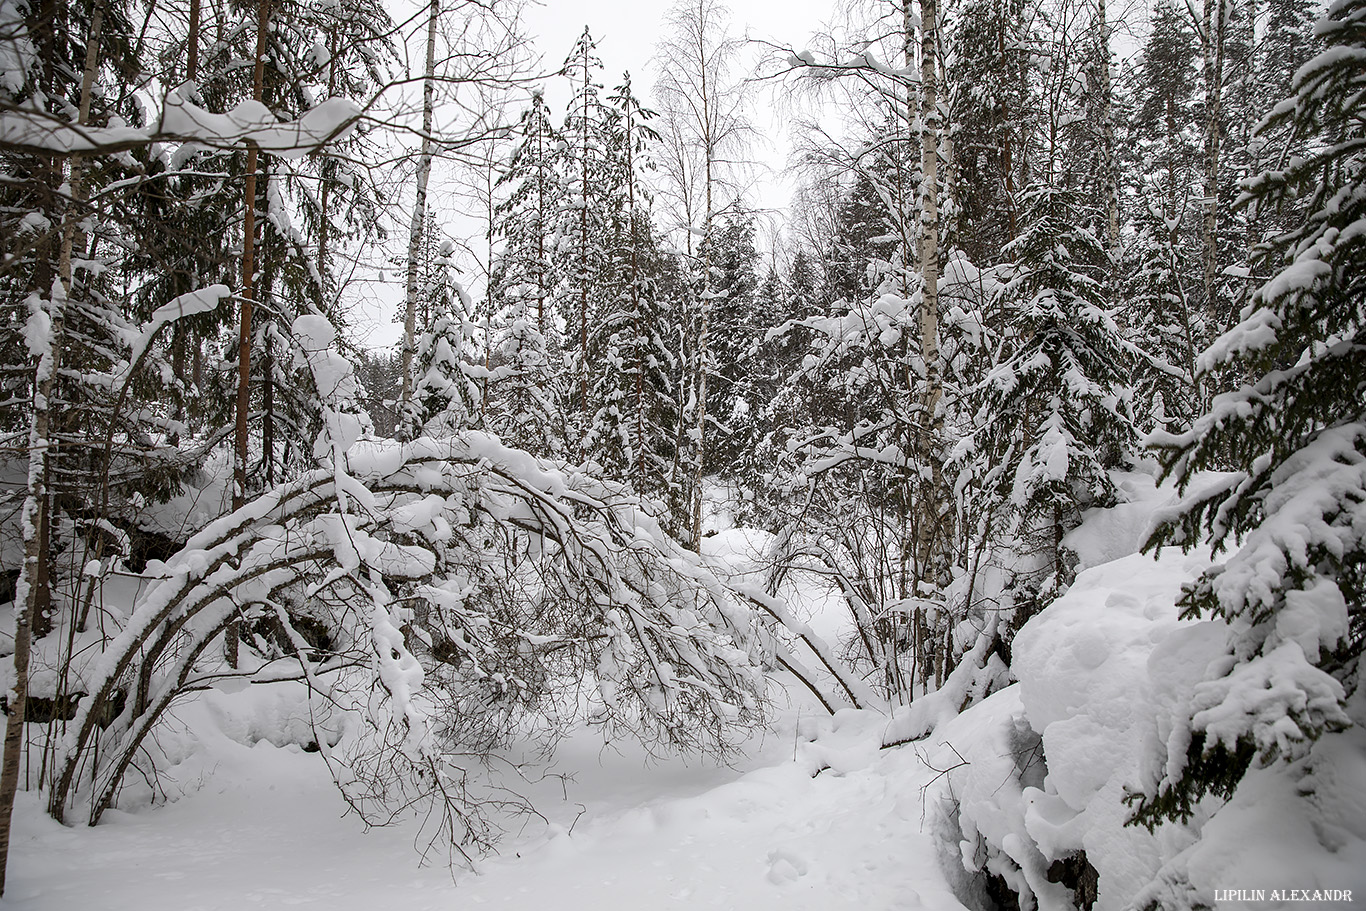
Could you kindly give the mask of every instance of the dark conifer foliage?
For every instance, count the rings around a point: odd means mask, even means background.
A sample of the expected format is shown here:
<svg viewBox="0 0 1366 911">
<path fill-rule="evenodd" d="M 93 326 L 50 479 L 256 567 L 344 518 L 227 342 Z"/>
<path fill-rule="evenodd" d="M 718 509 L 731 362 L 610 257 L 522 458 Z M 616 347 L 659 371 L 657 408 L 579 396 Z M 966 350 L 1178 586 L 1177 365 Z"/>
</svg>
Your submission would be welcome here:
<svg viewBox="0 0 1366 911">
<path fill-rule="evenodd" d="M 538 451 L 555 452 L 562 442 L 552 419 L 554 388 L 560 377 L 550 358 L 558 356 L 561 346 L 560 315 L 554 296 L 555 247 L 552 232 L 558 204 L 567 191 L 557 163 L 561 140 L 541 92 L 532 93 L 529 107 L 523 112 L 516 132 L 517 140 L 497 183 L 505 195 L 495 210 L 495 233 L 504 243 L 498 259 L 490 267 L 492 313 L 487 342 L 490 369 L 490 427 L 510 443 Z"/>
<path fill-rule="evenodd" d="M 1109 261 L 1100 240 L 1085 224 L 1097 221 L 1086 212 L 1077 193 L 1047 186 L 1032 188 L 1023 199 L 1022 232 L 1005 250 L 1014 259 L 997 294 L 1005 326 L 1000 361 L 972 392 L 977 430 L 964 441 L 973 485 L 1007 517 L 1018 535 L 1040 539 L 1037 550 L 1044 557 L 1040 585 L 1055 592 L 1071 582 L 1061 538 L 1079 523 L 1081 509 L 1111 502 L 1113 490 L 1108 471 L 1123 464 L 1135 442 L 1126 383 L 1128 355 L 1106 301 L 1105 284 Z"/>
<path fill-rule="evenodd" d="M 1166 471 L 1187 486 L 1202 469 L 1232 468 L 1220 481 L 1192 494 L 1155 533 L 1148 545 L 1189 547 L 1206 536 L 1228 556 L 1185 591 L 1182 603 L 1187 616 L 1217 616 L 1229 624 L 1228 661 L 1211 666 L 1188 717 L 1192 754 L 1169 757 L 1139 804 L 1139 821 L 1189 816 L 1193 801 L 1205 793 L 1230 793 L 1255 758 L 1263 764 L 1303 757 L 1320 735 L 1349 725 L 1342 703 L 1357 684 L 1357 668 L 1366 640 L 1366 538 L 1361 519 L 1366 493 L 1366 289 L 1366 257 L 1361 238 L 1366 219 L 1366 159 L 1360 114 L 1366 77 L 1357 59 L 1366 47 L 1366 2 L 1340 0 L 1317 30 L 1327 48 L 1297 73 L 1290 97 L 1276 106 L 1260 130 L 1270 141 L 1306 151 L 1251 181 L 1243 204 L 1269 210 L 1307 198 L 1308 219 L 1278 237 L 1262 251 L 1262 266 L 1273 276 L 1259 288 L 1239 323 L 1218 339 L 1201 358 L 1203 369 L 1250 376 L 1250 382 L 1215 397 L 1209 410 L 1187 432 L 1154 437 Z M 1253 696 L 1264 689 L 1275 698 L 1258 702 Z"/>
<path fill-rule="evenodd" d="M 755 397 L 750 370 L 749 355 L 760 339 L 761 321 L 768 317 L 759 310 L 757 264 L 759 256 L 755 248 L 754 217 L 742 213 L 719 219 L 707 249 L 700 254 L 712 264 L 710 320 L 714 368 L 707 385 L 708 397 L 707 411 L 716 427 L 708 450 L 706 469 L 709 474 L 732 474 L 741 456 L 754 442 L 754 421 L 762 405 Z"/>
<path fill-rule="evenodd" d="M 950 118 L 955 128 L 956 186 L 959 228 L 954 239 L 974 262 L 987 263 L 1016 235 L 1019 225 L 1019 195 L 1029 182 L 1030 150 L 1038 126 L 1037 63 L 1031 26 L 1036 14 L 1024 0 L 975 0 L 964 5 L 953 28 L 952 43 L 956 52 L 947 72 L 950 83 Z"/>
</svg>

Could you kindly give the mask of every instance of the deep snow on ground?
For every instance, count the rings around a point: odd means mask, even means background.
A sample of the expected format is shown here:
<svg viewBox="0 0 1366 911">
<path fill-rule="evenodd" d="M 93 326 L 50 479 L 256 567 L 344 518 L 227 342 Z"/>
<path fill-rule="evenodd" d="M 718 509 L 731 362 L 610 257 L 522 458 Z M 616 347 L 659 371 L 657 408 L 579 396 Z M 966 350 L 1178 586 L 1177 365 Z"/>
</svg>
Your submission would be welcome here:
<svg viewBox="0 0 1366 911">
<path fill-rule="evenodd" d="M 481 863 L 478 874 L 452 873 L 441 861 L 420 869 L 410 827 L 362 829 L 328 780 L 318 755 L 258 742 L 253 748 L 210 733 L 197 790 L 167 805 L 134 813 L 113 813 L 96 829 L 63 827 L 42 816 L 34 794 L 19 795 L 9 889 L 0 906 L 10 911 L 89 909 L 152 911 L 311 907 L 342 911 L 397 908 L 630 909 L 959 909 L 938 869 L 934 843 L 921 829 L 926 808 L 921 788 L 935 776 L 910 750 L 876 751 L 875 719 L 849 714 L 853 742 L 873 745 L 866 767 L 844 774 L 831 769 L 814 777 L 803 745 L 814 727 L 832 728 L 829 718 L 818 722 L 807 705 L 784 708 L 779 731 L 754 738 L 739 768 L 675 759 L 657 763 L 626 743 L 607 749 L 588 732 L 571 740 L 558 755 L 557 767 L 575 776 L 563 785 L 549 780 L 532 789 L 551 824 L 535 822 L 505 838 L 498 855 Z"/>
</svg>

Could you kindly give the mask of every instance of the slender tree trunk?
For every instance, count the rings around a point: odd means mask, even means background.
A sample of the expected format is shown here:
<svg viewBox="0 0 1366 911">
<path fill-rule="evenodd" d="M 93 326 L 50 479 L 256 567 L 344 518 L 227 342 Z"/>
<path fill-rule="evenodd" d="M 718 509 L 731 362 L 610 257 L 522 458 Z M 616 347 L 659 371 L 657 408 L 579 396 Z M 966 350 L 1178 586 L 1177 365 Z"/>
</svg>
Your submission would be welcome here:
<svg viewBox="0 0 1366 911">
<path fill-rule="evenodd" d="M 273 378 L 274 362 L 273 354 L 269 349 L 269 340 L 267 340 L 267 349 L 264 353 L 262 364 L 263 406 L 262 457 L 265 481 L 268 487 L 273 486 L 276 480 L 275 463 L 275 417 L 274 382 Z"/>
<path fill-rule="evenodd" d="M 589 140 L 588 132 L 590 111 L 588 107 L 590 74 L 588 55 L 585 49 L 582 124 L 583 146 L 581 152 L 580 236 L 579 265 L 580 302 L 579 309 L 580 349 L 578 370 L 580 375 L 580 407 L 583 414 L 584 424 L 579 446 L 580 458 L 584 455 L 583 445 L 590 419 L 588 397 L 588 322 L 589 314 L 588 293 L 589 273 L 588 250 Z"/>
<path fill-rule="evenodd" d="M 186 80 L 194 83 L 198 77 L 200 20 L 201 16 L 201 0 L 190 0 L 188 29 L 186 38 L 187 58 Z M 188 330 L 178 321 L 172 328 L 172 373 L 178 380 L 185 375 Z M 184 396 L 177 394 L 172 413 L 172 419 L 178 422 L 185 420 L 186 412 Z M 179 445 L 180 435 L 174 430 L 167 438 L 171 446 Z"/>
<path fill-rule="evenodd" d="M 942 383 L 938 334 L 939 330 L 938 293 L 939 271 L 938 145 L 941 128 L 937 94 L 938 30 L 938 10 L 936 0 L 921 0 L 921 46 L 920 50 L 922 182 L 920 196 L 920 220 L 919 253 L 922 287 L 920 321 L 921 349 L 926 378 L 916 450 L 920 461 L 933 467 L 932 479 L 919 484 L 916 578 L 917 584 L 931 571 L 939 528 L 940 503 L 944 485 L 937 452 L 940 427 L 938 407 L 942 394 Z M 903 11 L 909 21 L 910 0 L 904 0 Z"/>
<path fill-rule="evenodd" d="M 1013 131 L 1007 128 L 1003 133 L 1002 166 L 1006 199 L 1007 228 L 1008 240 L 1013 240 L 1018 234 L 1018 220 L 1016 204 L 1015 167 L 1013 159 Z M 1004 60 L 1007 52 L 1004 23 L 998 34 L 998 52 Z"/>
<path fill-rule="evenodd" d="M 628 203 L 628 226 L 630 250 L 630 280 L 635 358 L 636 431 L 633 452 L 633 463 L 628 470 L 634 478 L 636 489 L 643 492 L 645 488 L 644 427 L 645 414 L 644 393 L 644 375 L 646 367 L 645 348 L 642 331 L 638 252 L 637 217 L 635 199 L 635 181 L 633 151 L 633 114 L 631 100 L 630 78 L 628 73 L 625 82 L 625 130 Z"/>
<path fill-rule="evenodd" d="M 57 444 L 55 440 L 49 440 L 50 451 L 44 465 L 43 497 L 40 502 L 37 528 L 39 553 L 34 584 L 34 605 L 32 613 L 30 630 L 31 638 L 40 640 L 52 630 L 52 552 L 51 541 L 52 531 L 51 516 L 54 503 L 51 491 L 52 464 Z"/>
<path fill-rule="evenodd" d="M 695 359 L 696 363 L 696 382 L 695 461 L 692 481 L 691 526 L 693 549 L 700 554 L 702 538 L 703 479 L 705 473 L 706 429 L 709 362 L 709 327 L 711 287 L 712 225 L 712 200 L 711 159 L 709 151 L 706 163 L 706 218 L 703 237 L 703 282 L 698 304 Z"/>
<path fill-rule="evenodd" d="M 40 516 L 48 497 L 47 480 L 50 475 L 52 397 L 64 344 L 66 303 L 73 288 L 73 253 L 80 210 L 85 200 L 84 157 L 77 153 L 71 157 L 68 185 L 71 199 L 63 222 L 58 264 L 58 279 L 49 291 L 47 349 L 40 354 L 34 377 L 34 394 L 29 433 L 29 460 L 26 496 L 20 513 L 24 555 L 15 589 L 14 684 L 9 694 L 0 777 L 0 896 L 5 889 L 13 807 L 18 787 L 28 690 L 32 623 L 38 602 L 42 539 Z M 97 0 L 93 6 L 77 121 L 82 125 L 88 124 L 105 14 L 105 0 Z"/>
<path fill-rule="evenodd" d="M 432 164 L 431 135 L 433 118 L 436 33 L 440 8 L 438 0 L 431 0 L 429 5 L 423 93 L 423 122 L 416 183 L 416 193 L 409 235 L 402 362 L 400 417 L 407 412 L 413 393 L 413 363 L 416 352 L 416 327 L 418 284 L 418 271 L 422 236 L 425 225 L 428 183 Z"/>
<path fill-rule="evenodd" d="M 199 37 L 201 13 L 201 0 L 190 0 L 188 17 L 189 21 L 186 41 L 187 63 L 187 80 L 193 82 L 198 79 L 199 47 Z"/>
<path fill-rule="evenodd" d="M 486 252 L 487 250 L 484 311 L 485 331 L 483 342 L 484 374 L 480 381 L 479 427 L 487 427 L 487 409 L 490 390 L 488 377 L 491 364 L 490 326 L 494 307 L 494 290 L 493 281 L 495 222 L 496 209 L 495 204 L 494 147 L 490 145 L 484 172 L 485 180 Z M 471 314 L 471 321 L 476 322 L 478 318 Z"/>
<path fill-rule="evenodd" d="M 538 128 L 536 135 L 537 153 L 536 157 L 537 165 L 537 257 L 536 267 L 537 285 L 537 331 L 541 336 L 543 345 L 545 336 L 545 301 L 548 293 L 547 280 L 545 241 L 545 226 L 547 222 L 546 188 L 544 173 L 545 152 L 543 131 Z M 538 371 L 538 376 L 544 379 L 544 371 Z"/>
<path fill-rule="evenodd" d="M 1110 30 L 1107 11 L 1107 0 L 1097 0 L 1098 8 L 1097 12 L 1100 65 L 1101 125 L 1102 155 L 1105 186 L 1107 220 L 1106 227 L 1106 245 L 1112 264 L 1117 264 L 1120 256 L 1119 211 L 1119 171 L 1117 163 L 1115 131 L 1113 117 L 1113 97 L 1110 67 Z"/>
<path fill-rule="evenodd" d="M 937 100 L 937 0 L 921 0 L 922 40 L 921 55 L 922 125 L 921 140 L 922 162 L 920 258 L 922 278 L 921 339 L 927 379 L 925 424 L 927 431 L 932 427 L 933 415 L 942 392 L 940 376 L 938 337 L 939 223 L 938 200 L 938 140 L 941 127 Z"/>
<path fill-rule="evenodd" d="M 696 381 L 695 462 L 692 481 L 691 517 L 692 547 L 700 555 L 702 544 L 703 481 L 705 469 L 705 456 L 709 358 L 709 327 L 714 216 L 713 205 L 715 138 L 711 133 L 713 119 L 712 102 L 707 79 L 707 68 L 705 58 L 699 61 L 700 101 L 704 155 L 704 196 L 705 206 L 702 242 L 703 252 L 703 280 L 698 309 L 698 322 L 696 338 Z"/>
<path fill-rule="evenodd" d="M 1203 206 L 1202 238 L 1203 242 L 1203 284 L 1206 312 L 1215 322 L 1216 327 L 1223 324 L 1225 315 L 1217 311 L 1218 214 L 1220 156 L 1220 129 L 1222 113 L 1223 77 L 1225 49 L 1225 25 L 1227 0 L 1205 0 L 1201 28 L 1204 57 L 1203 67 L 1206 96 L 1205 112 Z"/>
<path fill-rule="evenodd" d="M 257 172 L 260 148 L 249 142 L 244 183 L 244 205 L 241 306 L 239 312 L 238 357 L 238 378 L 235 427 L 233 509 L 241 508 L 246 501 L 248 446 L 248 420 L 250 405 L 251 335 L 257 273 L 256 247 Z M 253 99 L 259 103 L 263 98 L 264 69 L 269 21 L 269 0 L 258 0 L 258 28 L 254 64 Z"/>
<path fill-rule="evenodd" d="M 327 282 L 329 257 L 331 197 L 337 170 L 336 160 L 320 151 L 319 169 L 321 186 L 320 191 L 317 250 L 318 300 L 320 308 L 324 305 L 328 291 Z M 329 57 L 328 72 L 327 98 L 335 97 L 337 70 L 336 59 L 339 53 L 336 24 L 328 28 L 327 47 Z"/>
<path fill-rule="evenodd" d="M 238 378 L 234 448 L 234 480 L 232 502 L 234 510 L 242 508 L 246 502 L 250 398 L 251 340 L 257 266 L 255 255 L 256 247 L 257 172 L 259 149 L 255 143 L 249 143 L 244 184 L 244 212 L 241 303 L 239 317 L 238 358 Z M 253 100 L 261 102 L 264 92 L 264 69 L 270 12 L 268 0 L 259 0 L 253 83 Z M 230 667 L 237 668 L 240 625 L 235 621 L 227 627 L 225 638 L 225 655 Z"/>
</svg>

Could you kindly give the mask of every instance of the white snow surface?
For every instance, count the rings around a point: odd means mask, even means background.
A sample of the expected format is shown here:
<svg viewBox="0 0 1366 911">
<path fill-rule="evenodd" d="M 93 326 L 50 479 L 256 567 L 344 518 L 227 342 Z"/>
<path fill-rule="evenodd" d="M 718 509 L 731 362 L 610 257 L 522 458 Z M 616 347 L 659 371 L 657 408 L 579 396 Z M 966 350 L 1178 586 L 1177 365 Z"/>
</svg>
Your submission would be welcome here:
<svg viewBox="0 0 1366 911">
<path fill-rule="evenodd" d="M 522 786 L 549 819 L 512 832 L 476 873 L 449 870 L 442 860 L 420 867 L 411 824 L 368 831 L 350 815 L 316 754 L 258 739 L 260 726 L 279 727 L 280 717 L 245 721 L 226 712 L 244 697 L 213 694 L 214 712 L 190 712 L 200 745 L 176 770 L 172 786 L 189 792 L 163 807 L 110 813 L 98 828 L 64 828 L 42 815 L 35 794 L 20 793 L 4 911 L 90 908 L 105 911 L 161 911 L 311 908 L 345 911 L 487 907 L 513 909 L 833 909 L 961 909 L 937 865 L 935 843 L 922 829 L 922 788 L 934 775 L 909 751 L 878 751 L 878 717 L 851 712 L 833 720 L 807 705 L 786 707 L 778 731 L 756 736 L 735 768 L 695 760 L 653 760 L 628 743 L 607 744 L 584 730 L 561 748 L 554 771 L 574 776 Z M 805 741 L 820 732 L 818 756 Z M 259 707 L 266 715 L 280 710 L 275 703 Z M 815 767 L 836 766 L 812 778 Z"/>
</svg>

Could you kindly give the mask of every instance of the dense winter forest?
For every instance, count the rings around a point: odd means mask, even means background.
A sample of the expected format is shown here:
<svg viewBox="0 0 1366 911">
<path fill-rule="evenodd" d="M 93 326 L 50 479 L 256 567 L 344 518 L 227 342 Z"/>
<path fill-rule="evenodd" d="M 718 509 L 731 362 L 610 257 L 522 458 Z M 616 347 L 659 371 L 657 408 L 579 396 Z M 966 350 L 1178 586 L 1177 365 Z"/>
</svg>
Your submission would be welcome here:
<svg viewBox="0 0 1366 911">
<path fill-rule="evenodd" d="M 339 793 L 352 814 L 331 827 L 401 826 L 425 858 L 477 869 L 510 836 L 528 870 L 634 830 L 560 824 L 535 777 L 584 732 L 650 757 L 742 763 L 760 731 L 777 729 L 779 771 L 757 772 L 659 817 L 695 836 L 785 799 L 805 808 L 783 822 L 891 838 L 858 858 L 865 879 L 842 887 L 826 850 L 773 849 L 758 907 L 971 908 L 1270 908 L 1307 899 L 1344 907 L 1366 892 L 1366 698 L 1359 690 L 1366 610 L 1366 0 L 1151 0 L 854 0 L 817 36 L 744 37 L 718 0 L 678 0 L 649 73 L 605 73 L 590 29 L 564 47 L 532 47 L 515 1 L 459 0 L 403 10 L 370 0 L 0 0 L 0 585 L 5 733 L 0 792 L 0 882 L 23 883 L 4 906 L 56 909 L 109 827 L 134 839 L 212 779 L 215 762 L 295 763 Z M 779 214 L 754 201 L 760 104 L 790 113 L 796 198 Z M 403 326 L 393 353 L 367 348 L 352 329 L 377 269 L 403 284 L 380 318 Z M 678 895 L 629 907 L 690 907 Z"/>
</svg>

